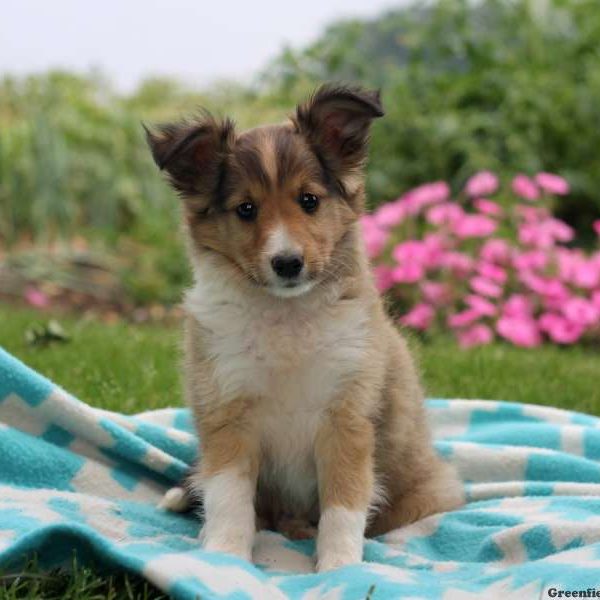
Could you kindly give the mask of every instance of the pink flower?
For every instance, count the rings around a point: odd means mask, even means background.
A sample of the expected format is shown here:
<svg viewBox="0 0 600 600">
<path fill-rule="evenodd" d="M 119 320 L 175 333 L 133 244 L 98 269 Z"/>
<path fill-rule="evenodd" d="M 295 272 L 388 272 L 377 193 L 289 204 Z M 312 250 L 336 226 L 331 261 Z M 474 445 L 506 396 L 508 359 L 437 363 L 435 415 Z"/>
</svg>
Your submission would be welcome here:
<svg viewBox="0 0 600 600">
<path fill-rule="evenodd" d="M 441 259 L 441 266 L 445 267 L 454 273 L 453 274 L 459 277 L 463 277 L 469 274 L 473 267 L 474 262 L 472 258 L 466 254 L 458 252 L 453 252 L 451 251 L 444 254 Z"/>
<path fill-rule="evenodd" d="M 571 322 L 579 324 L 585 327 L 597 323 L 600 319 L 600 312 L 593 302 L 592 302 L 580 297 L 572 297 L 565 302 L 562 307 L 562 311 L 565 317 Z"/>
<path fill-rule="evenodd" d="M 545 207 L 533 206 L 519 205 L 515 207 L 515 211 L 518 216 L 525 221 L 530 223 L 532 222 L 536 223 L 544 219 L 549 217 L 549 212 Z"/>
<path fill-rule="evenodd" d="M 554 243 L 553 237 L 548 229 L 543 224 L 537 223 L 524 223 L 518 227 L 518 236 L 521 244 L 533 246 L 546 249 L 551 247 Z"/>
<path fill-rule="evenodd" d="M 373 268 L 373 273 L 375 281 L 375 284 L 379 292 L 384 293 L 394 285 L 393 269 L 386 265 L 378 265 Z"/>
<path fill-rule="evenodd" d="M 597 290 L 592 293 L 591 300 L 592 304 L 600 311 L 600 290 Z"/>
<path fill-rule="evenodd" d="M 421 240 L 408 240 L 397 245 L 393 250 L 392 255 L 400 266 L 417 263 L 422 269 L 433 268 L 438 266 L 444 253 L 444 243 L 442 238 L 436 234 L 428 234 Z"/>
<path fill-rule="evenodd" d="M 425 244 L 422 240 L 409 240 L 400 243 L 395 246 L 392 252 L 393 258 L 400 264 L 412 262 L 426 263 L 428 250 Z"/>
<path fill-rule="evenodd" d="M 534 246 L 545 249 L 552 247 L 556 241 L 563 242 L 567 242 L 572 240 L 574 236 L 574 232 L 572 228 L 565 223 L 557 219 L 549 218 L 542 221 L 536 222 L 527 222 L 520 225 L 518 230 L 519 240 L 522 244 Z"/>
<path fill-rule="evenodd" d="M 422 266 L 415 262 L 409 263 L 411 262 L 394 267 L 392 270 L 391 276 L 394 282 L 401 283 L 414 283 L 420 280 L 425 276 L 425 272 Z"/>
<path fill-rule="evenodd" d="M 453 202 L 446 202 L 434 206 L 429 209 L 426 214 L 426 219 L 430 224 L 438 226 L 445 224 L 452 224 L 464 215 L 463 209 L 457 204 Z"/>
<path fill-rule="evenodd" d="M 569 297 L 569 293 L 567 289 L 560 280 L 541 276 L 527 271 L 523 271 L 518 274 L 519 280 L 528 288 L 533 292 L 541 296 L 563 301 Z"/>
<path fill-rule="evenodd" d="M 600 265 L 591 260 L 582 259 L 574 266 L 572 281 L 578 287 L 586 289 L 591 289 L 597 287 L 600 283 Z"/>
<path fill-rule="evenodd" d="M 534 319 L 523 317 L 508 317 L 504 316 L 499 319 L 496 324 L 496 329 L 500 335 L 515 345 L 525 347 L 534 347 L 540 345 L 542 340 L 538 326 Z"/>
<path fill-rule="evenodd" d="M 511 253 L 510 246 L 505 240 L 499 239 L 490 239 L 485 242 L 482 247 L 480 253 L 480 258 L 488 262 L 503 264 L 509 260 Z"/>
<path fill-rule="evenodd" d="M 451 293 L 447 285 L 443 283 L 431 281 L 425 281 L 421 283 L 421 289 L 424 299 L 428 302 L 434 305 L 439 305 L 450 301 L 451 297 Z"/>
<path fill-rule="evenodd" d="M 474 201 L 474 206 L 476 210 L 483 214 L 493 217 L 498 217 L 502 215 L 503 211 L 501 207 L 498 203 L 492 201 L 484 198 L 480 198 L 475 200 Z"/>
<path fill-rule="evenodd" d="M 499 182 L 496 175 L 489 171 L 481 171 L 472 176 L 467 182 L 465 187 L 465 191 L 468 196 L 481 196 L 493 194 L 497 190 Z"/>
<path fill-rule="evenodd" d="M 565 248 L 558 248 L 555 253 L 559 276 L 562 280 L 568 282 L 572 280 L 574 276 L 576 268 L 581 260 L 581 255 L 576 251 Z"/>
<path fill-rule="evenodd" d="M 426 250 L 425 261 L 425 266 L 430 269 L 439 267 L 446 252 L 446 240 L 442 235 L 435 233 L 429 233 L 424 236 L 423 241 Z"/>
<path fill-rule="evenodd" d="M 543 269 L 547 266 L 548 260 L 548 254 L 540 250 L 531 250 L 524 252 L 515 254 L 513 258 L 513 264 L 516 269 L 520 271 L 529 270 L 536 270 Z"/>
<path fill-rule="evenodd" d="M 382 205 L 374 212 L 373 217 L 375 224 L 383 228 L 393 227 L 399 224 L 403 221 L 407 214 L 406 207 L 401 201 L 394 201 Z"/>
<path fill-rule="evenodd" d="M 571 344 L 576 342 L 583 334 L 585 330 L 584 326 L 580 324 L 572 322 L 565 318 L 553 313 L 545 313 L 539 318 L 540 328 L 546 332 L 552 341 L 562 344 Z"/>
<path fill-rule="evenodd" d="M 486 316 L 491 317 L 496 315 L 497 309 L 495 305 L 488 300 L 480 296 L 474 294 L 470 294 L 465 297 L 465 301 L 471 309 L 477 312 L 481 316 Z"/>
<path fill-rule="evenodd" d="M 504 316 L 509 317 L 525 318 L 531 316 L 533 312 L 533 306 L 529 298 L 521 294 L 513 294 L 507 299 L 502 308 L 502 312 Z"/>
<path fill-rule="evenodd" d="M 450 189 L 447 183 L 442 181 L 422 185 L 411 190 L 404 195 L 401 200 L 406 207 L 408 214 L 416 215 L 426 206 L 446 201 L 450 195 Z"/>
<path fill-rule="evenodd" d="M 470 281 L 470 285 L 473 290 L 478 294 L 494 298 L 499 298 L 502 294 L 502 288 L 497 284 L 485 278 L 480 276 L 475 276 Z"/>
<path fill-rule="evenodd" d="M 497 227 L 497 223 L 488 217 L 483 215 L 469 214 L 455 221 L 452 228 L 453 232 L 460 238 L 486 237 L 494 233 Z"/>
<path fill-rule="evenodd" d="M 549 333 L 556 325 L 564 320 L 561 316 L 556 313 L 552 312 L 546 312 L 541 315 L 538 320 L 538 323 L 541 330 L 547 333 Z"/>
<path fill-rule="evenodd" d="M 563 178 L 554 174 L 544 172 L 540 172 L 535 177 L 536 184 L 545 191 L 551 194 L 560 195 L 564 195 L 568 194 L 570 190 L 568 182 Z"/>
<path fill-rule="evenodd" d="M 43 292 L 36 287 L 28 286 L 24 292 L 24 298 L 29 304 L 38 308 L 43 308 L 49 305 L 50 301 L 48 296 Z"/>
<path fill-rule="evenodd" d="M 515 194 L 527 200 L 536 200 L 539 198 L 540 194 L 539 190 L 532 179 L 522 174 L 518 174 L 512 181 L 512 189 Z"/>
<path fill-rule="evenodd" d="M 380 255 L 386 244 L 390 234 L 376 225 L 372 216 L 366 215 L 361 218 L 361 225 L 367 253 L 369 258 L 374 258 Z"/>
<path fill-rule="evenodd" d="M 595 232 L 599 237 L 600 235 L 600 218 L 599 220 L 595 220 L 593 223 L 593 228 Z"/>
<path fill-rule="evenodd" d="M 554 218 L 549 218 L 545 225 L 548 229 L 553 237 L 558 241 L 563 242 L 568 242 L 572 240 L 574 236 L 574 230 L 568 225 L 562 221 Z"/>
<path fill-rule="evenodd" d="M 507 279 L 507 273 L 505 269 L 499 266 L 492 263 L 481 262 L 477 265 L 477 269 L 480 275 L 492 281 L 502 284 L 506 283 Z"/>
<path fill-rule="evenodd" d="M 477 320 L 481 315 L 475 310 L 471 309 L 467 309 L 467 310 L 457 313 L 448 316 L 447 321 L 448 326 L 452 328 L 461 328 L 471 324 Z"/>
<path fill-rule="evenodd" d="M 488 344 L 493 340 L 493 332 L 488 326 L 481 324 L 476 324 L 469 328 L 458 332 L 457 336 L 460 347 L 466 348 Z"/>
<path fill-rule="evenodd" d="M 425 330 L 429 328 L 435 315 L 435 310 L 430 305 L 423 303 L 419 303 L 412 308 L 409 312 L 399 319 L 402 324 L 420 330 Z"/>
</svg>

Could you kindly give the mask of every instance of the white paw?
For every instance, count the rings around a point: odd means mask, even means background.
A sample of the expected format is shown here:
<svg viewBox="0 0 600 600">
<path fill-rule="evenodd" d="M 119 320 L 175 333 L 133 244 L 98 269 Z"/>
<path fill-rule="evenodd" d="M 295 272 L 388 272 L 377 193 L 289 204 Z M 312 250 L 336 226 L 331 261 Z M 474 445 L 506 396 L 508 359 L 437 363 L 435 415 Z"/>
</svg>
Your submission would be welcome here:
<svg viewBox="0 0 600 600">
<path fill-rule="evenodd" d="M 202 543 L 203 548 L 209 552 L 222 552 L 249 561 L 252 559 L 252 553 L 253 537 L 247 538 L 247 536 L 243 536 L 238 533 L 232 532 L 228 534 L 224 534 L 213 536 L 204 536 Z"/>
<path fill-rule="evenodd" d="M 319 557 L 317 561 L 317 572 L 326 572 L 347 566 L 359 564 L 362 562 L 361 557 L 357 555 L 326 555 L 328 556 Z"/>
<path fill-rule="evenodd" d="M 256 522 L 253 502 L 254 490 L 251 480 L 234 469 L 229 469 L 208 478 L 205 483 L 204 490 L 204 512 L 205 522 L 200 535 L 204 549 L 211 552 L 223 552 L 247 560 L 251 560 L 252 549 L 256 527 Z"/>
<path fill-rule="evenodd" d="M 357 564 L 362 561 L 363 547 L 363 538 L 366 519 L 365 513 L 360 511 L 351 511 L 341 507 L 329 507 L 322 514 L 319 524 L 317 542 L 317 572 L 329 571 L 346 566 Z"/>
</svg>

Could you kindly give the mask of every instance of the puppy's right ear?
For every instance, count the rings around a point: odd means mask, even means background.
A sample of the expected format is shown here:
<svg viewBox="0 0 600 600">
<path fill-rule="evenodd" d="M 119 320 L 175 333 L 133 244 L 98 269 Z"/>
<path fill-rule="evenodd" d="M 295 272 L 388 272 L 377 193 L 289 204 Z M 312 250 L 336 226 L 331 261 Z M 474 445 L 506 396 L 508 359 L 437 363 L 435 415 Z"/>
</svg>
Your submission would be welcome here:
<svg viewBox="0 0 600 600">
<path fill-rule="evenodd" d="M 228 119 L 217 121 L 206 112 L 197 120 L 157 126 L 153 132 L 144 126 L 147 138 L 154 160 L 159 168 L 167 173 L 170 184 L 194 211 L 203 212 L 207 211 L 211 205 L 220 202 L 227 159 L 235 140 L 234 123 Z"/>
</svg>

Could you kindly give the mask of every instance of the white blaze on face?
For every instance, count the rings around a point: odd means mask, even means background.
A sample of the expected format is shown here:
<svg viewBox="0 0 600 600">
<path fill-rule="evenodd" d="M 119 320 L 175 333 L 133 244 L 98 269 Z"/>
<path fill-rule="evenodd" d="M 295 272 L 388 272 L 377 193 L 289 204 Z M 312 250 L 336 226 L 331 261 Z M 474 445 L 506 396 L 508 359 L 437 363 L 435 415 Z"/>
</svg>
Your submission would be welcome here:
<svg viewBox="0 0 600 600">
<path fill-rule="evenodd" d="M 290 234 L 284 224 L 280 223 L 274 227 L 269 236 L 265 245 L 263 264 L 263 270 L 266 278 L 269 283 L 269 292 L 276 296 L 284 298 L 298 296 L 303 294 L 308 291 L 314 286 L 315 282 L 306 279 L 306 270 L 304 270 L 294 282 L 282 282 L 280 278 L 275 274 L 271 265 L 271 260 L 277 256 L 303 256 L 303 248 Z"/>
<path fill-rule="evenodd" d="M 269 268 L 271 259 L 279 255 L 287 256 L 292 255 L 302 255 L 302 249 L 298 243 L 291 237 L 287 228 L 283 224 L 279 224 L 274 227 L 269 236 L 265 248 L 265 252 Z"/>
<path fill-rule="evenodd" d="M 270 284 L 268 290 L 274 295 L 280 297 L 292 297 L 302 295 L 313 287 L 315 281 L 307 281 L 305 270 L 293 281 L 283 282 L 275 273 L 271 265 L 271 260 L 278 256 L 282 257 L 303 256 L 303 248 L 290 234 L 284 224 L 280 223 L 274 227 L 269 236 L 265 245 L 263 269 L 267 280 Z"/>
</svg>

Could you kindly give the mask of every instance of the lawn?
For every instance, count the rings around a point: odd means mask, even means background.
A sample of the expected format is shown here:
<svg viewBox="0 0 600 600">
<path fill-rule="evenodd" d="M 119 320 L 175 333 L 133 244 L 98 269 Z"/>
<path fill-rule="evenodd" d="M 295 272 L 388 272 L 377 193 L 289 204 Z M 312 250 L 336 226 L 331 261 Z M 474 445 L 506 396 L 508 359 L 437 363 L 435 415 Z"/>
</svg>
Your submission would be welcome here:
<svg viewBox="0 0 600 600">
<path fill-rule="evenodd" d="M 94 320 L 60 317 L 60 322 L 70 337 L 70 341 L 42 347 L 28 345 L 24 335 L 33 324 L 46 322 L 49 317 L 29 310 L 0 306 L 0 345 L 83 400 L 98 407 L 129 413 L 182 404 L 178 372 L 179 350 L 179 326 L 137 325 L 123 323 L 105 324 Z M 598 348 L 569 347 L 561 348 L 548 346 L 532 350 L 522 349 L 500 344 L 469 350 L 460 350 L 450 340 L 438 339 L 426 343 L 413 337 L 411 341 L 430 397 L 451 397 L 499 399 L 549 405 L 600 415 L 600 352 Z M 123 576 L 110 581 L 96 575 L 93 570 L 78 568 L 74 577 L 56 574 L 48 576 L 30 568 L 19 581 L 0 580 L 8 584 L 0 592 L 0 598 L 155 598 L 159 595 L 140 580 Z"/>
<path fill-rule="evenodd" d="M 26 363 L 88 403 L 104 408 L 129 413 L 181 404 L 178 372 L 180 331 L 178 326 L 144 325 L 140 326 L 124 323 L 105 324 L 96 321 L 67 318 L 58 319 L 72 339 L 69 343 L 40 347 L 29 346 L 25 340 L 25 333 L 33 324 L 47 321 L 48 317 L 29 310 L 9 308 L 0 305 L 0 345 Z M 446 397 L 499 399 L 551 405 L 600 415 L 600 348 L 546 346 L 532 350 L 501 344 L 461 351 L 452 340 L 438 339 L 425 343 L 412 336 L 411 341 L 422 372 L 428 395 L 432 397 Z"/>
</svg>

